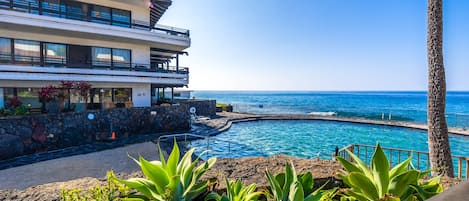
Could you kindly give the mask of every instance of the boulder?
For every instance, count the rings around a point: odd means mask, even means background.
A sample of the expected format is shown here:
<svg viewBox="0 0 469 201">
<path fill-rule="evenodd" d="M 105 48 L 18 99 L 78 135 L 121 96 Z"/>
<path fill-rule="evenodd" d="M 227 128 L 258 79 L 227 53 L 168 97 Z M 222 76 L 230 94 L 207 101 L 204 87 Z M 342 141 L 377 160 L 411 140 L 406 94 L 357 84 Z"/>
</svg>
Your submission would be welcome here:
<svg viewBox="0 0 469 201">
<path fill-rule="evenodd" d="M 21 138 L 18 136 L 6 134 L 4 135 L 0 135 L 0 160 L 11 158 L 22 155 L 23 153 L 24 147 Z"/>
</svg>

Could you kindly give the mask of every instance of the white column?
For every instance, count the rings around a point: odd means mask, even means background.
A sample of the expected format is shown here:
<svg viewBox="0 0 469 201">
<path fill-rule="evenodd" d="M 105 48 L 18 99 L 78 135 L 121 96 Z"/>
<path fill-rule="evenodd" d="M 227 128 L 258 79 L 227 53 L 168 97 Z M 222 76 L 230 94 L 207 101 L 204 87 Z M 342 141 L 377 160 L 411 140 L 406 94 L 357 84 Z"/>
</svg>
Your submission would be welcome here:
<svg viewBox="0 0 469 201">
<path fill-rule="evenodd" d="M 4 92 L 3 88 L 0 88 L 0 108 L 4 108 Z"/>
<path fill-rule="evenodd" d="M 135 108 L 136 107 L 147 107 L 151 106 L 151 89 L 150 84 L 142 84 L 144 85 L 140 85 L 132 87 L 132 100 Z"/>
</svg>

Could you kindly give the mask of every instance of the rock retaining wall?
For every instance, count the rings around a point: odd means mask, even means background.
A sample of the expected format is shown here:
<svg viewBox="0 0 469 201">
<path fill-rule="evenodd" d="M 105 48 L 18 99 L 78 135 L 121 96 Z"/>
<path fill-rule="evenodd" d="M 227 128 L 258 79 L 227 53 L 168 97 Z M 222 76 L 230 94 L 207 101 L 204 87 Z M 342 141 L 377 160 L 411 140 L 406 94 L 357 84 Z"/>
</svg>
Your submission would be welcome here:
<svg viewBox="0 0 469 201">
<path fill-rule="evenodd" d="M 178 102 L 179 104 L 188 106 L 188 108 L 193 107 L 197 108 L 196 109 L 196 115 L 201 116 L 208 116 L 208 117 L 217 115 L 216 114 L 216 100 L 199 100 L 195 99 L 197 100 L 179 100 Z"/>
<path fill-rule="evenodd" d="M 22 155 L 59 149 L 101 141 L 110 140 L 112 131 L 116 133 L 116 138 L 122 138 L 131 137 L 135 135 L 169 132 L 182 132 L 190 130 L 190 121 L 189 106 L 185 104 L 181 104 L 176 106 L 139 108 L 125 108 L 97 111 L 89 111 L 81 113 L 73 113 L 51 114 L 35 115 L 0 118 L 0 160 L 11 158 Z M 94 116 L 92 120 L 87 117 Z"/>
</svg>

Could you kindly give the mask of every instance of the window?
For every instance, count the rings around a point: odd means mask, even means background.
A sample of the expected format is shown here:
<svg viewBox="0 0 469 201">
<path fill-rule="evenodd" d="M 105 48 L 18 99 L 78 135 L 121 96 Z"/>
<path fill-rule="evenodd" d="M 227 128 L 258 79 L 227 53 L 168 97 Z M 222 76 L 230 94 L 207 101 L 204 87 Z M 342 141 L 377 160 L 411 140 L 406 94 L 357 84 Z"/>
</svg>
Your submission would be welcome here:
<svg viewBox="0 0 469 201">
<path fill-rule="evenodd" d="M 0 8 L 5 8 L 9 9 L 10 7 L 10 1 L 8 0 L 0 0 Z"/>
<path fill-rule="evenodd" d="M 62 44 L 46 43 L 44 43 L 44 61 L 46 64 L 50 64 L 64 65 L 67 63 L 66 49 L 66 45 Z"/>
<path fill-rule="evenodd" d="M 130 50 L 122 49 L 112 49 L 112 53 L 113 67 L 120 68 L 130 68 L 131 62 L 131 56 Z"/>
<path fill-rule="evenodd" d="M 87 14 L 88 6 L 89 5 L 78 2 L 74 2 L 70 1 L 71 2 L 67 2 L 66 9 L 67 10 L 66 15 L 68 19 L 83 20 L 87 20 Z"/>
<path fill-rule="evenodd" d="M 92 47 L 92 65 L 96 67 L 110 67 L 111 65 L 111 49 L 109 48 L 96 47 Z"/>
<path fill-rule="evenodd" d="M 0 62 L 3 61 L 10 61 L 11 59 L 11 39 L 5 38 L 0 38 Z"/>
<path fill-rule="evenodd" d="M 39 4 L 38 0 L 13 0 L 13 9 L 19 11 L 36 14 L 39 14 Z"/>
<path fill-rule="evenodd" d="M 131 89 L 132 88 L 115 88 L 114 91 L 114 102 L 117 103 L 125 103 L 127 101 L 131 101 L 132 94 Z"/>
<path fill-rule="evenodd" d="M 42 3 L 42 15 L 57 17 L 61 17 L 61 18 L 65 17 L 64 15 L 65 9 L 65 5 L 62 4 L 61 5 L 59 0 L 43 0 Z"/>
<path fill-rule="evenodd" d="M 39 88 L 17 88 L 17 95 L 23 105 L 29 106 L 35 108 L 40 108 L 42 104 L 39 102 L 38 91 L 39 93 Z"/>
<path fill-rule="evenodd" d="M 117 9 L 112 9 L 112 25 L 124 27 L 130 27 L 131 22 L 131 15 L 130 11 L 123 10 Z"/>
<path fill-rule="evenodd" d="M 92 8 L 91 13 L 91 21 L 94 22 L 104 24 L 110 24 L 111 22 L 111 13 L 110 8 L 105 7 L 101 6 L 94 5 Z"/>
<path fill-rule="evenodd" d="M 34 63 L 39 63 L 40 61 L 40 42 L 35 41 L 23 40 L 14 40 L 14 45 L 15 61 L 25 62 Z"/>
</svg>

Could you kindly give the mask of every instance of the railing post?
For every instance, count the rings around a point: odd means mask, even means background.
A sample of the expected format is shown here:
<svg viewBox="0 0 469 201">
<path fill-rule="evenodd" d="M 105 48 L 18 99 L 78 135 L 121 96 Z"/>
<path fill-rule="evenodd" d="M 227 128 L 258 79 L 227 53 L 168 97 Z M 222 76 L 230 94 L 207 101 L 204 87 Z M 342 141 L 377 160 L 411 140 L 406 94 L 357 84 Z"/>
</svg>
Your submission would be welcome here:
<svg viewBox="0 0 469 201">
<path fill-rule="evenodd" d="M 360 146 L 358 145 L 356 145 L 357 149 L 357 155 L 359 159 L 360 157 Z"/>
<path fill-rule="evenodd" d="M 390 155 L 389 160 L 390 164 L 390 168 L 392 168 L 392 149 L 389 149 Z"/>
<path fill-rule="evenodd" d="M 417 169 L 420 170 L 420 152 L 417 152 Z"/>
<path fill-rule="evenodd" d="M 368 150 L 367 152 L 368 148 L 368 147 L 365 146 L 364 149 L 365 147 L 365 165 L 367 163 L 368 159 Z"/>
<path fill-rule="evenodd" d="M 398 150 L 398 165 L 401 161 L 401 152 L 402 151 Z"/>
<path fill-rule="evenodd" d="M 462 159 L 464 158 L 459 157 L 458 160 L 458 178 L 461 179 L 462 177 Z"/>
<path fill-rule="evenodd" d="M 466 179 L 469 178 L 469 158 L 466 158 Z"/>
</svg>

